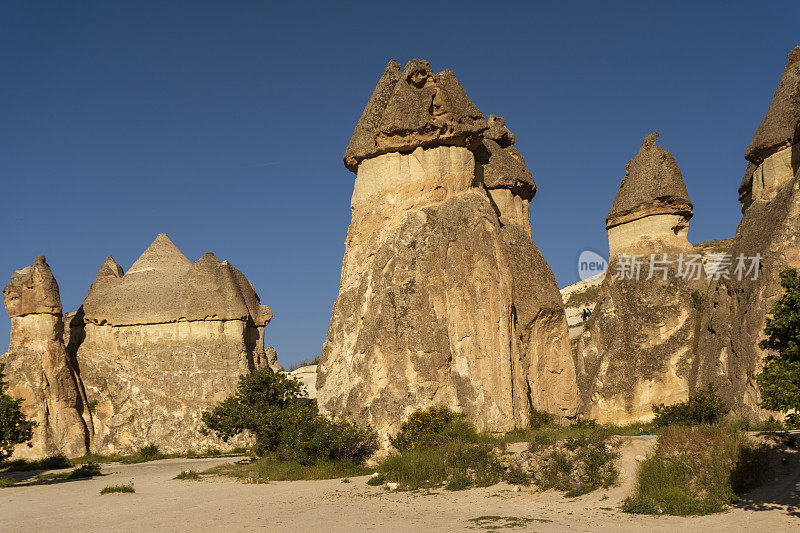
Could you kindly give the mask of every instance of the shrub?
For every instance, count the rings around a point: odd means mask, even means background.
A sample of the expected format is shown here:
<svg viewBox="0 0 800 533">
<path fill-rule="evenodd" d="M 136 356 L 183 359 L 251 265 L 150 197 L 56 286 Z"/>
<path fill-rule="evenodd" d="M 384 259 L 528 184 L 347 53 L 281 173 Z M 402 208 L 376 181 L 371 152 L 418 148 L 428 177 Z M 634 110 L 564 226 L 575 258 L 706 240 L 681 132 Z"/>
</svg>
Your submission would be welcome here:
<svg viewBox="0 0 800 533">
<path fill-rule="evenodd" d="M 88 478 L 101 475 L 101 468 L 97 463 L 89 462 L 80 466 L 69 473 L 66 479 L 75 479 Z"/>
<path fill-rule="evenodd" d="M 553 423 L 554 419 L 554 415 L 546 412 L 537 410 L 532 408 L 529 417 L 529 427 L 532 429 L 538 429 L 544 427 Z"/>
<path fill-rule="evenodd" d="M 565 497 L 573 497 L 587 493 L 602 487 L 607 489 L 618 481 L 618 473 L 614 461 L 618 455 L 609 441 L 609 433 L 597 429 L 595 432 L 577 437 L 570 437 L 559 443 L 552 444 L 550 450 L 541 450 L 543 465 L 535 477 L 536 484 L 543 490 L 551 489 L 566 491 Z"/>
<path fill-rule="evenodd" d="M 136 493 L 132 483 L 130 484 L 116 485 L 104 487 L 100 492 L 100 495 L 110 494 L 117 493 Z"/>
<path fill-rule="evenodd" d="M 367 485 L 372 486 L 381 486 L 387 482 L 385 476 L 376 473 L 371 476 L 367 481 Z"/>
<path fill-rule="evenodd" d="M 722 511 L 727 504 L 737 501 L 738 495 L 758 485 L 767 469 L 765 448 L 758 447 L 739 429 L 720 425 L 716 426 L 684 427 L 674 426 L 666 428 L 659 438 L 655 451 L 640 465 L 634 494 L 623 502 L 623 511 L 634 513 L 684 515 L 705 514 Z"/>
<path fill-rule="evenodd" d="M 154 444 L 149 444 L 139 449 L 138 455 L 142 458 L 148 460 L 154 460 L 160 456 L 160 452 L 158 446 Z"/>
<path fill-rule="evenodd" d="M 0 461 L 4 460 L 12 455 L 16 445 L 26 443 L 31 446 L 30 441 L 33 435 L 33 429 L 37 424 L 27 419 L 21 410 L 22 399 L 12 399 L 6 392 L 8 386 L 3 377 L 4 364 L 0 364 Z"/>
<path fill-rule="evenodd" d="M 656 426 L 661 427 L 674 424 L 690 426 L 704 424 L 714 424 L 720 422 L 729 411 L 727 405 L 717 394 L 717 389 L 713 384 L 709 384 L 706 389 L 701 389 L 690 395 L 688 400 L 668 406 L 661 404 L 656 404 L 652 406 L 655 417 L 653 421 Z"/>
<path fill-rule="evenodd" d="M 387 457 L 378 465 L 378 469 L 385 477 L 386 481 L 397 482 L 402 488 L 412 489 L 437 487 L 456 479 L 455 486 L 463 484 L 465 479 L 469 479 L 469 486 L 489 486 L 500 481 L 503 469 L 493 451 L 492 445 L 458 441 L 452 441 L 436 446 L 431 446 L 411 448 Z"/>
<path fill-rule="evenodd" d="M 427 409 L 414 411 L 402 424 L 399 433 L 394 437 L 390 437 L 390 442 L 397 450 L 402 451 L 423 447 L 438 445 L 448 442 L 459 441 L 476 441 L 477 433 L 474 428 L 465 418 L 463 414 L 453 412 L 449 408 L 433 406 Z"/>
<path fill-rule="evenodd" d="M 200 479 L 201 475 L 193 470 L 185 470 L 177 475 L 172 479 L 183 480 L 196 480 Z"/>
<path fill-rule="evenodd" d="M 530 486 L 530 479 L 528 475 L 518 466 L 513 466 L 503 473 L 502 478 L 506 483 L 513 485 L 519 485 Z"/>
<path fill-rule="evenodd" d="M 468 488 L 472 485 L 472 481 L 468 474 L 463 472 L 459 472 L 452 476 L 445 486 L 445 489 L 451 491 L 457 491 L 464 490 Z"/>
<path fill-rule="evenodd" d="M 4 477 L 0 477 L 0 488 L 4 488 L 13 487 L 17 482 L 14 478 L 8 477 L 2 476 Z"/>
<path fill-rule="evenodd" d="M 307 400 L 301 384 L 284 373 L 274 373 L 268 369 L 262 369 L 249 374 L 241 376 L 237 391 L 211 411 L 203 413 L 202 418 L 207 428 L 215 433 L 225 441 L 247 430 L 256 436 L 255 453 L 260 456 L 273 455 L 279 459 L 310 465 L 320 460 L 336 461 L 347 460 L 357 464 L 362 463 L 378 449 L 377 435 L 371 428 L 358 426 L 348 422 L 332 421 L 318 413 L 316 402 Z"/>
</svg>

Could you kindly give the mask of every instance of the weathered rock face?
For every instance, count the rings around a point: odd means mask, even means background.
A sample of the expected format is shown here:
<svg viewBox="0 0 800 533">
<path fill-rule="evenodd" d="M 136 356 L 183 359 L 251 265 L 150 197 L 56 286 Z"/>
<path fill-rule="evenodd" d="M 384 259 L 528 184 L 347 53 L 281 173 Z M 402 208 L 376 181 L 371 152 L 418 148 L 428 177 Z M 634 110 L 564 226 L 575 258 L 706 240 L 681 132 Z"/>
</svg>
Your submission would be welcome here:
<svg viewBox="0 0 800 533">
<path fill-rule="evenodd" d="M 103 263 L 79 313 L 71 320 L 70 350 L 78 361 L 88 400 L 92 407 L 94 428 L 92 451 L 99 453 L 128 453 L 152 442 L 165 452 L 182 452 L 213 447 L 224 449 L 239 443 L 224 444 L 214 437 L 201 435 L 201 413 L 227 397 L 235 390 L 240 375 L 278 362 L 273 350 L 268 353 L 264 346 L 264 328 L 272 316 L 269 307 L 261 304 L 250 282 L 227 261 L 221 262 L 209 252 L 193 264 L 178 250 L 165 234 L 161 234 L 126 273 L 110 257 Z"/>
<path fill-rule="evenodd" d="M 23 400 L 22 409 L 28 419 L 36 422 L 31 447 L 20 445 L 15 449 L 13 458 L 37 459 L 57 454 L 73 457 L 86 455 L 91 431 L 84 419 L 84 405 L 80 380 L 67 354 L 63 339 L 64 326 L 58 285 L 43 255 L 39 256 L 32 265 L 14 272 L 10 283 L 2 290 L 6 309 L 11 318 L 11 337 L 8 351 L 0 360 L 5 366 L 5 375 L 8 382 L 10 395 Z"/>
<path fill-rule="evenodd" d="M 607 219 L 610 252 L 609 269 L 601 284 L 597 303 L 583 333 L 572 341 L 581 392 L 581 410 L 586 416 L 602 422 L 625 423 L 650 420 L 653 416 L 651 405 L 655 403 L 674 403 L 685 399 L 688 395 L 699 315 L 695 298 L 705 291 L 704 273 L 699 265 L 699 276 L 679 277 L 678 257 L 694 253 L 686 237 L 692 209 L 680 171 L 671 154 L 656 143 L 658 133 L 646 137 L 638 153 L 627 165 L 624 177 Z M 664 269 L 650 271 L 650 254 L 667 262 L 652 263 Z M 632 260 L 640 263 L 638 275 Z M 619 268 L 620 263 L 632 266 Z"/>
<path fill-rule="evenodd" d="M 708 291 L 703 319 L 703 332 L 693 376 L 693 386 L 701 387 L 710 382 L 716 383 L 735 411 L 745 416 L 760 417 L 766 414 L 757 406 L 760 399 L 754 377 L 762 367 L 764 354 L 756 345 L 761 338 L 766 314 L 782 292 L 778 274 L 787 267 L 800 267 L 800 244 L 797 239 L 800 217 L 800 46 L 792 51 L 772 103 L 746 151 L 748 167 L 739 190 L 743 214 L 729 252 L 735 261 L 738 256 L 752 257 L 760 253 L 760 271 L 755 281 L 750 274 L 740 281 L 736 275 L 714 281 Z"/>
<path fill-rule="evenodd" d="M 465 413 L 481 429 L 503 431 L 525 426 L 531 405 L 564 416 L 573 416 L 578 402 L 573 364 L 569 354 L 566 322 L 555 278 L 530 237 L 529 203 L 536 186 L 521 157 L 514 157 L 513 137 L 498 119 L 492 119 L 494 134 L 449 70 L 433 76 L 427 63 L 414 59 L 400 74 L 398 65 L 391 61 L 359 121 L 345 155 L 345 165 L 357 173 L 351 205 L 352 218 L 346 240 L 340 289 L 317 373 L 317 400 L 324 411 L 374 425 L 384 436 L 394 432 L 412 410 L 442 404 Z"/>
</svg>

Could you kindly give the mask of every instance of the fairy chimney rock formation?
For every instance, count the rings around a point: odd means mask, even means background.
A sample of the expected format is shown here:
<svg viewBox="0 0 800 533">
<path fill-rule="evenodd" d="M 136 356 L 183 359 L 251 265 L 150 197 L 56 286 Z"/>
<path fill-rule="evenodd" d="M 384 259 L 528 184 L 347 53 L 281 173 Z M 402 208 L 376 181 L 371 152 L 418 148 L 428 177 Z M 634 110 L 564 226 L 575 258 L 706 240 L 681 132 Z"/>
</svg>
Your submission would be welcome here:
<svg viewBox="0 0 800 533">
<path fill-rule="evenodd" d="M 671 153 L 656 143 L 660 134 L 655 132 L 645 137 L 637 154 L 626 164 L 624 176 L 606 220 L 606 226 L 608 233 L 610 257 L 623 253 L 633 253 L 637 248 L 650 249 L 656 241 L 667 246 L 688 248 L 688 223 L 693 214 L 693 208 L 680 171 Z"/>
<path fill-rule="evenodd" d="M 788 53 L 788 61 L 772 100 L 745 153 L 747 168 L 739 189 L 739 194 L 743 215 L 734 237 L 729 253 L 732 259 L 732 274 L 743 256 L 746 270 L 744 276 L 735 275 L 713 281 L 706 296 L 703 317 L 703 336 L 700 343 L 697 368 L 694 374 L 694 387 L 702 387 L 711 382 L 715 383 L 736 414 L 760 419 L 769 415 L 758 406 L 760 399 L 755 377 L 760 372 L 765 354 L 758 346 L 767 312 L 783 292 L 779 278 L 781 270 L 800 267 L 800 241 L 796 238 L 800 221 L 800 45 Z M 754 275 L 749 270 L 754 264 L 754 257 L 759 257 Z"/>
<path fill-rule="evenodd" d="M 227 261 L 220 261 L 213 253 L 207 253 L 192 264 L 165 234 L 160 234 L 124 274 L 120 266 L 110 257 L 103 262 L 76 318 L 71 321 L 70 347 L 75 353 L 89 400 L 94 405 L 92 450 L 99 453 L 128 453 L 148 443 L 156 444 L 165 452 L 180 452 L 225 446 L 214 437 L 201 435 L 201 413 L 235 391 L 239 376 L 252 370 L 276 365 L 274 350 L 268 351 L 264 345 L 264 329 L 273 316 L 270 308 L 262 303 L 247 278 Z"/>
<path fill-rule="evenodd" d="M 345 166 L 356 174 L 339 293 L 335 303 L 317 377 L 318 402 L 323 411 L 374 425 L 385 436 L 394 432 L 412 410 L 440 404 L 465 413 L 481 429 L 503 431 L 526 425 L 530 406 L 568 417 L 576 413 L 577 392 L 563 308 L 554 276 L 530 237 L 529 203 L 536 186 L 501 119 L 491 116 L 488 124 L 450 70 L 434 74 L 426 60 L 411 60 L 402 71 L 394 60 L 388 64 L 357 124 L 344 156 Z"/>
<path fill-rule="evenodd" d="M 14 451 L 13 458 L 38 459 L 57 454 L 73 457 L 85 455 L 88 450 L 89 431 L 83 416 L 84 410 L 79 379 L 67 354 L 63 338 L 64 325 L 58 285 L 44 257 L 40 255 L 31 266 L 13 272 L 10 283 L 3 290 L 4 307 L 11 318 L 11 332 L 9 349 L 0 360 L 3 365 L 10 396 L 23 399 L 22 410 L 27 417 L 38 424 L 34 431 L 31 447 L 20 445 Z"/>
<path fill-rule="evenodd" d="M 687 399 L 690 388 L 694 343 L 699 317 L 693 293 L 700 294 L 705 290 L 704 272 L 699 267 L 697 276 L 680 277 L 678 269 L 680 254 L 691 254 L 693 250 L 687 239 L 688 223 L 693 211 L 680 170 L 671 154 L 656 143 L 659 134 L 653 132 L 645 138 L 636 156 L 627 163 L 623 179 L 606 220 L 610 250 L 609 271 L 600 285 L 597 303 L 582 332 L 573 341 L 581 398 L 581 411 L 597 421 L 623 424 L 653 419 L 652 404 L 670 404 Z"/>
</svg>

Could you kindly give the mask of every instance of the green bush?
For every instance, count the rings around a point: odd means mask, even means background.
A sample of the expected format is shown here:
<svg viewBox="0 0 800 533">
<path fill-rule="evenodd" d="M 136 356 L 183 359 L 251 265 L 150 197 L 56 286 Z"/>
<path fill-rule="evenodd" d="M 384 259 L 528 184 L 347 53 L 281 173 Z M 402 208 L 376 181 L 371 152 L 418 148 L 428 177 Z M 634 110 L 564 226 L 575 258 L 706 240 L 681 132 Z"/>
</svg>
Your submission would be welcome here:
<svg viewBox="0 0 800 533">
<path fill-rule="evenodd" d="M 670 426 L 659 437 L 655 451 L 640 465 L 634 494 L 623 502 L 623 510 L 633 513 L 687 515 L 707 514 L 722 511 L 726 505 L 737 500 L 737 495 L 752 489 L 761 482 L 767 469 L 766 449 L 755 445 L 740 429 L 723 425 L 694 427 Z"/>
<path fill-rule="evenodd" d="M 689 400 L 668 406 L 661 404 L 656 404 L 652 406 L 655 416 L 653 421 L 657 428 L 675 424 L 690 426 L 704 424 L 714 424 L 720 422 L 729 411 L 727 405 L 717 394 L 717 389 L 713 384 L 709 384 L 705 389 L 701 389 L 690 395 Z"/>
<path fill-rule="evenodd" d="M 529 417 L 529 427 L 532 429 L 538 429 L 549 425 L 553 423 L 554 419 L 554 415 L 549 413 L 532 408 Z"/>
<path fill-rule="evenodd" d="M 22 400 L 12 398 L 6 393 L 8 386 L 3 377 L 4 364 L 0 364 L 0 461 L 4 460 L 12 455 L 16 445 L 26 443 L 31 446 L 30 441 L 33 435 L 33 428 L 37 425 L 35 422 L 27 420 L 21 409 Z"/>
<path fill-rule="evenodd" d="M 332 421 L 318 413 L 316 402 L 307 400 L 301 384 L 284 373 L 274 373 L 267 368 L 240 377 L 240 381 L 236 392 L 209 412 L 204 412 L 202 418 L 207 428 L 215 433 L 225 441 L 247 430 L 256 436 L 255 454 L 262 456 L 274 454 L 278 459 L 310 465 L 320 460 L 336 461 L 345 459 L 359 465 L 378 449 L 377 435 L 371 428 L 358 426 L 348 422 Z"/>
<path fill-rule="evenodd" d="M 139 449 L 139 456 L 145 459 L 151 460 L 159 457 L 160 453 L 158 446 L 154 444 L 149 444 Z"/>
<path fill-rule="evenodd" d="M 0 476 L 0 488 L 4 488 L 13 487 L 18 482 L 13 478 L 4 476 Z"/>
<path fill-rule="evenodd" d="M 439 445 L 447 442 L 462 441 L 476 441 L 477 433 L 473 426 L 466 420 L 463 414 L 453 412 L 449 408 L 433 406 L 427 409 L 414 411 L 402 424 L 399 433 L 394 437 L 390 437 L 390 442 L 397 450 L 402 451 L 418 448 Z"/>
</svg>

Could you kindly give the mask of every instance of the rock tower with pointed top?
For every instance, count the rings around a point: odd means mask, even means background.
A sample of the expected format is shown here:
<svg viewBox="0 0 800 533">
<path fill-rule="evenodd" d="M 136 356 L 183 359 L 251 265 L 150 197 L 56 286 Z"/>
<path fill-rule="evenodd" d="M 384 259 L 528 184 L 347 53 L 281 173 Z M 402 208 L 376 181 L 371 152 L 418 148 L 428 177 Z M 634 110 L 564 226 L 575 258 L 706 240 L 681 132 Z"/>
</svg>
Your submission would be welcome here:
<svg viewBox="0 0 800 533">
<path fill-rule="evenodd" d="M 202 450 L 210 447 L 223 449 L 238 445 L 201 434 L 201 413 L 230 395 L 235 389 L 240 375 L 262 367 L 277 365 L 273 350 L 264 349 L 264 331 L 272 316 L 270 308 L 262 303 L 247 278 L 229 263 L 208 252 L 193 263 L 176 247 L 166 234 L 160 234 L 126 272 L 110 256 L 103 262 L 79 312 L 70 320 L 69 351 L 78 364 L 91 410 L 93 431 L 90 448 L 96 453 L 130 453 L 149 443 L 157 444 L 161 451 L 170 453 Z"/>
<path fill-rule="evenodd" d="M 654 241 L 659 241 L 669 247 L 690 248 L 687 237 L 689 221 L 693 214 L 693 208 L 680 170 L 672 154 L 657 143 L 660 134 L 655 132 L 645 137 L 637 154 L 626 164 L 624 176 L 606 220 L 610 258 L 622 252 L 634 253 L 637 248 L 651 249 Z"/>
<path fill-rule="evenodd" d="M 72 457 L 85 455 L 88 450 L 89 428 L 84 418 L 85 406 L 80 378 L 67 354 L 64 338 L 64 325 L 58 285 L 44 257 L 40 255 L 33 264 L 12 274 L 11 281 L 3 290 L 5 308 L 11 318 L 11 332 L 9 349 L 0 360 L 4 365 L 5 380 L 9 383 L 11 396 L 23 400 L 22 409 L 27 418 L 37 423 L 30 446 L 23 444 L 15 447 L 13 459 L 36 459 L 61 454 Z"/>
<path fill-rule="evenodd" d="M 490 116 L 489 124 L 450 70 L 435 74 L 426 61 L 412 60 L 402 70 L 394 60 L 388 64 L 363 112 L 344 155 L 345 166 L 356 174 L 340 286 L 317 374 L 318 405 L 329 413 L 371 423 L 385 436 L 393 433 L 412 410 L 441 404 L 465 413 L 480 429 L 503 431 L 526 426 L 531 406 L 563 417 L 576 414 L 577 392 L 564 312 L 555 278 L 531 239 L 529 203 L 537 188 L 502 118 Z"/>
<path fill-rule="evenodd" d="M 620 424 L 647 421 L 653 418 L 652 404 L 671 404 L 688 398 L 699 316 L 692 293 L 702 294 L 706 286 L 701 267 L 698 279 L 679 277 L 679 256 L 693 253 L 692 245 L 687 241 L 688 222 L 694 212 L 681 173 L 672 155 L 657 143 L 658 132 L 645 137 L 637 154 L 626 164 L 624 176 L 606 220 L 610 252 L 609 271 L 599 288 L 599 294 L 591 317 L 572 340 L 581 394 L 581 411 L 588 417 L 600 421 Z M 659 269 L 651 272 L 651 263 Z"/>
<path fill-rule="evenodd" d="M 702 325 L 703 336 L 700 342 L 693 387 L 703 387 L 709 382 L 715 383 L 736 414 L 753 418 L 765 418 L 771 415 L 759 407 L 760 397 L 755 377 L 760 371 L 766 354 L 758 346 L 768 311 L 784 291 L 780 285 L 779 273 L 786 268 L 800 268 L 800 241 L 797 236 L 800 225 L 800 45 L 788 53 L 788 61 L 772 100 L 745 153 L 747 168 L 738 190 L 743 215 L 728 252 L 732 259 L 732 273 L 741 255 L 745 258 L 760 257 L 756 280 L 749 272 L 740 280 L 737 275 L 712 281 L 706 294 Z M 745 261 L 745 267 L 750 268 L 750 261 Z"/>
</svg>

